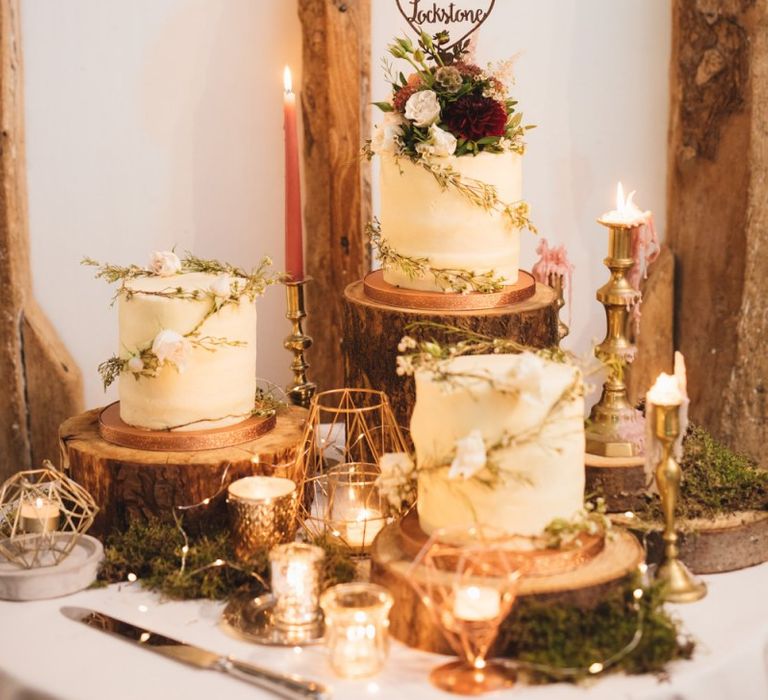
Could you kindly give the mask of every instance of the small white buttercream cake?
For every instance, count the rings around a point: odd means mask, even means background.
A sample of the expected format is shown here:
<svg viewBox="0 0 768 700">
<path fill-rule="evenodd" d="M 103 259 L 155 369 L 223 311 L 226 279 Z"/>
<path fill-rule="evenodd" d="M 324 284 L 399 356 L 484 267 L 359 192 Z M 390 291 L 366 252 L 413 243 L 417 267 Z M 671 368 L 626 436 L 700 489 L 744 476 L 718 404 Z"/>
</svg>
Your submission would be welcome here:
<svg viewBox="0 0 768 700">
<path fill-rule="evenodd" d="M 129 371 L 121 372 L 119 380 L 120 415 L 123 421 L 133 426 L 154 430 L 198 430 L 235 424 L 249 417 L 254 407 L 256 388 L 256 305 L 243 294 L 238 303 L 228 303 L 205 320 L 199 330 L 199 336 L 243 343 L 236 346 L 218 344 L 212 349 L 192 347 L 182 372 L 169 362 L 161 365 L 156 376 L 138 376 Z M 152 345 L 159 331 L 170 330 L 183 336 L 193 330 L 212 308 L 213 300 L 208 291 L 218 276 L 204 273 L 186 273 L 161 277 L 141 277 L 125 282 L 128 293 L 119 294 L 119 326 L 120 358 L 127 358 Z M 201 291 L 200 299 L 165 298 L 142 293 L 178 289 L 188 292 Z"/>
<path fill-rule="evenodd" d="M 426 260 L 431 268 L 459 270 L 481 274 L 491 271 L 508 286 L 517 282 L 519 265 L 520 229 L 512 227 L 500 211 L 483 209 L 450 186 L 444 190 L 429 171 L 405 157 L 396 159 L 390 155 L 381 155 L 381 228 L 384 239 L 399 255 Z M 482 152 L 475 156 L 452 156 L 438 159 L 457 172 L 465 181 L 473 179 L 495 187 L 499 199 L 508 204 L 517 204 L 522 198 L 522 157 L 514 152 L 494 153 Z M 431 275 L 412 279 L 399 268 L 393 266 L 384 270 L 384 281 L 405 288 L 430 291 L 444 291 Z"/>
<path fill-rule="evenodd" d="M 421 527 L 429 535 L 438 529 L 482 525 L 497 528 L 511 534 L 537 535 L 556 517 L 570 518 L 583 508 L 585 475 L 584 460 L 584 419 L 580 372 L 570 365 L 548 361 L 530 353 L 523 354 L 462 356 L 444 362 L 440 368 L 452 375 L 448 381 L 440 380 L 430 371 L 421 370 L 416 373 L 416 402 L 411 422 L 411 435 L 415 446 L 418 471 L 418 513 Z M 457 442 L 476 430 L 481 432 L 490 459 L 499 470 L 500 478 L 494 479 L 487 466 L 469 479 L 448 477 Z M 491 447 L 510 437 L 518 439 L 510 446 L 490 452 Z"/>
</svg>

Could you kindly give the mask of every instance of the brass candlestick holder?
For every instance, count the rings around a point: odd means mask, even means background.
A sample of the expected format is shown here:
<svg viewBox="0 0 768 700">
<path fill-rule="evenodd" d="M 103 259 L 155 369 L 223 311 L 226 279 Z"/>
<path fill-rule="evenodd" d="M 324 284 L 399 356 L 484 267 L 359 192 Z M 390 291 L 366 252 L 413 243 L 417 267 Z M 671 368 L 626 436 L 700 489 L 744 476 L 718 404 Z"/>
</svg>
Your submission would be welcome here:
<svg viewBox="0 0 768 700">
<path fill-rule="evenodd" d="M 558 328 L 558 339 L 561 341 L 570 334 L 570 329 L 568 325 L 561 320 L 560 313 L 565 304 L 564 295 L 564 284 L 565 282 L 563 274 L 551 273 L 548 279 L 549 286 L 555 290 L 557 297 L 555 304 L 557 310 Z"/>
<path fill-rule="evenodd" d="M 629 402 L 624 377 L 626 367 L 634 358 L 636 348 L 629 340 L 626 333 L 631 309 L 639 300 L 641 294 L 630 285 L 627 275 L 634 263 L 631 253 L 632 233 L 636 226 L 611 222 L 602 219 L 598 222 L 609 228 L 609 255 L 603 260 L 611 273 L 611 279 L 596 292 L 596 299 L 605 306 L 607 325 L 606 338 L 595 349 L 595 356 L 608 367 L 608 374 L 600 400 L 593 406 L 590 416 L 590 425 L 586 432 L 586 453 L 607 457 L 635 457 L 641 454 L 640 446 L 623 435 L 621 428 L 631 421 L 643 420 Z"/>
<path fill-rule="evenodd" d="M 301 280 L 285 280 L 288 310 L 285 317 L 292 322 L 292 332 L 284 339 L 284 347 L 292 352 L 294 356 L 291 365 L 291 369 L 293 373 L 293 382 L 287 389 L 287 394 L 292 404 L 305 408 L 309 408 L 310 402 L 316 391 L 316 385 L 308 380 L 306 372 L 310 365 L 306 362 L 304 354 L 312 345 L 312 338 L 304 333 L 301 322 L 307 317 L 304 291 L 305 285 L 312 279 L 307 277 Z"/>
<path fill-rule="evenodd" d="M 696 579 L 683 562 L 679 560 L 678 539 L 675 523 L 675 514 L 680 492 L 682 470 L 672 454 L 674 444 L 680 432 L 679 406 L 652 405 L 653 433 L 661 443 L 662 455 L 655 472 L 655 477 L 660 495 L 664 520 L 663 538 L 665 545 L 665 557 L 657 572 L 657 579 L 665 583 L 665 600 L 675 603 L 684 603 L 697 601 L 706 595 L 707 589 L 705 583 Z"/>
</svg>

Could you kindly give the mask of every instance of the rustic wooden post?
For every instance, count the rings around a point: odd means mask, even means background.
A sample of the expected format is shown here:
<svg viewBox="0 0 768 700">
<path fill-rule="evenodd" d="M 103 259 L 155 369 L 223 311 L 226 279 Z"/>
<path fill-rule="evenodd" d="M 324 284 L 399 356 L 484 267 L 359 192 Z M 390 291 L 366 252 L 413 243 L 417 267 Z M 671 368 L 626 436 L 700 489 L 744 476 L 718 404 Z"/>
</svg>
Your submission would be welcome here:
<svg viewBox="0 0 768 700">
<path fill-rule="evenodd" d="M 68 416 L 82 410 L 82 382 L 78 369 L 32 297 L 29 255 L 23 99 L 23 77 L 18 0 L 0 0 L 0 382 L 3 398 L 0 402 L 0 480 L 17 470 L 37 465 L 46 457 L 58 463 L 58 425 Z"/>
<path fill-rule="evenodd" d="M 303 29 L 302 111 L 304 140 L 305 228 L 306 272 L 315 280 L 308 288 L 308 331 L 315 341 L 308 358 L 311 364 L 310 377 L 322 389 L 342 387 L 343 382 L 341 347 L 342 300 L 345 287 L 363 276 L 369 268 L 369 248 L 364 235 L 364 226 L 371 216 L 369 165 L 358 156 L 369 131 L 370 108 L 370 0 L 299 0 L 299 13 Z"/>
<path fill-rule="evenodd" d="M 677 259 L 676 339 L 688 362 L 692 417 L 732 445 L 751 454 L 768 467 L 768 453 L 763 449 L 768 429 L 768 309 L 766 305 L 768 270 L 768 0 L 675 0 L 673 8 L 673 38 L 671 76 L 671 115 L 668 196 L 668 242 Z"/>
</svg>

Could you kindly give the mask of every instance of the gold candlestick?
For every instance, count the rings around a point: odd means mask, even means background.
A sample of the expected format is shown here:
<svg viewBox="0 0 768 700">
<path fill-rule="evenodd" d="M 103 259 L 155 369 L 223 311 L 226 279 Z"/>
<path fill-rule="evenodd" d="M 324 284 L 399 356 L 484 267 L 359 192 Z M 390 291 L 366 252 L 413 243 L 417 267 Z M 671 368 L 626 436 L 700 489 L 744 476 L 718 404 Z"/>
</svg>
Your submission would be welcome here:
<svg viewBox="0 0 768 700">
<path fill-rule="evenodd" d="M 283 346 L 294 354 L 291 369 L 293 373 L 293 382 L 287 389 L 287 393 L 291 402 L 295 405 L 308 408 L 311 400 L 316 391 L 316 385 L 308 380 L 306 372 L 310 365 L 305 361 L 304 353 L 312 346 L 312 338 L 305 334 L 302 327 L 302 320 L 307 317 L 305 304 L 304 287 L 312 278 L 305 278 L 301 280 L 285 281 L 288 310 L 285 317 L 292 322 L 292 333 L 285 338 Z"/>
<path fill-rule="evenodd" d="M 548 281 L 549 285 L 555 290 L 557 297 L 555 304 L 556 305 L 558 322 L 558 340 L 561 341 L 570 334 L 569 326 L 562 321 L 560 317 L 560 313 L 565 304 L 564 297 L 564 275 L 556 273 L 550 273 Z"/>
<path fill-rule="evenodd" d="M 600 400 L 593 406 L 590 416 L 590 425 L 586 432 L 586 451 L 591 454 L 608 457 L 629 457 L 640 456 L 639 446 L 621 435 L 620 426 L 626 422 L 639 419 L 635 410 L 629 403 L 624 376 L 625 367 L 633 360 L 636 348 L 628 339 L 626 333 L 631 308 L 639 301 L 640 293 L 632 287 L 626 276 L 635 263 L 631 254 L 632 232 L 636 226 L 605 221 L 601 219 L 599 223 L 609 228 L 609 255 L 603 260 L 611 273 L 610 280 L 597 291 L 596 297 L 605 307 L 607 323 L 606 337 L 595 350 L 595 355 L 608 367 L 608 377 L 604 384 Z"/>
<path fill-rule="evenodd" d="M 672 454 L 673 446 L 680 432 L 679 406 L 653 405 L 652 415 L 654 434 L 661 444 L 662 448 L 661 460 L 656 468 L 655 477 L 660 495 L 664 520 L 664 530 L 663 537 L 665 544 L 664 560 L 657 572 L 657 579 L 665 583 L 665 599 L 670 602 L 677 603 L 695 602 L 705 596 L 707 591 L 706 584 L 696 579 L 683 562 L 678 559 L 679 553 L 677 543 L 678 537 L 675 524 L 675 513 L 680 494 L 682 471 Z"/>
</svg>

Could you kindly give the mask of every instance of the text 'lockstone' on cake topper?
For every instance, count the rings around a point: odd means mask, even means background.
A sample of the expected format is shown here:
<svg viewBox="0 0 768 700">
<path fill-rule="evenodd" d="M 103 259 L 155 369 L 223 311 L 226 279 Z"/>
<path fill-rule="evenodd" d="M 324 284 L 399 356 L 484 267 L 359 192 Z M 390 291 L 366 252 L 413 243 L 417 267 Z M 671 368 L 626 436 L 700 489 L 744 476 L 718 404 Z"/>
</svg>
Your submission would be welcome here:
<svg viewBox="0 0 768 700">
<path fill-rule="evenodd" d="M 451 0 L 450 2 L 433 0 L 396 0 L 396 5 L 403 16 L 417 35 L 424 31 L 433 35 L 443 31 L 449 31 L 452 36 L 458 37 L 447 49 L 455 45 L 461 48 L 468 42 L 468 37 L 478 29 L 490 15 L 496 0 Z"/>
</svg>

